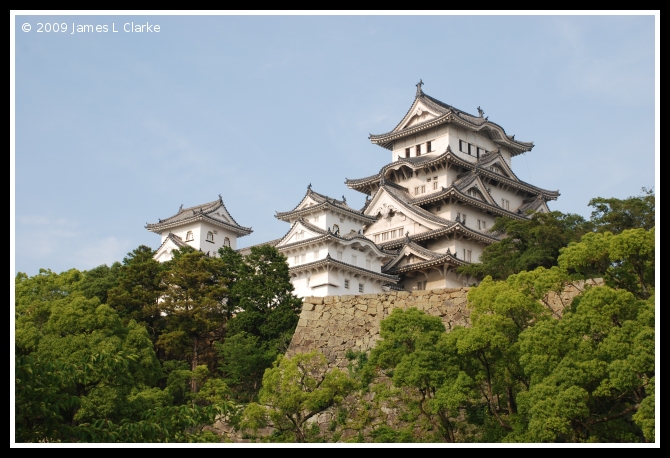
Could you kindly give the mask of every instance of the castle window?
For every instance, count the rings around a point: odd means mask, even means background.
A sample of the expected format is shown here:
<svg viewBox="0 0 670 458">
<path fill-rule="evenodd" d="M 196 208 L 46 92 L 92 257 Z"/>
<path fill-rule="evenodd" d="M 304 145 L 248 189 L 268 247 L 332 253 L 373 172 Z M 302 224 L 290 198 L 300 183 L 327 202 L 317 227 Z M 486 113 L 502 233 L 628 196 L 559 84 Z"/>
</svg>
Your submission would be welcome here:
<svg viewBox="0 0 670 458">
<path fill-rule="evenodd" d="M 466 214 L 462 214 L 462 218 L 461 221 L 464 226 L 466 225 L 466 216 L 467 216 Z"/>
<path fill-rule="evenodd" d="M 431 152 L 432 142 L 430 141 L 429 140 L 426 144 L 427 148 L 426 146 L 427 153 Z"/>
<path fill-rule="evenodd" d="M 419 290 L 425 290 L 427 285 L 427 281 L 418 281 L 417 284 L 416 289 Z"/>
<path fill-rule="evenodd" d="M 345 289 L 349 289 L 349 281 L 350 280 L 346 279 L 344 281 L 344 287 Z"/>
<path fill-rule="evenodd" d="M 471 257 L 472 251 L 470 250 L 466 250 L 465 253 L 465 261 L 470 262 L 471 262 Z"/>
<path fill-rule="evenodd" d="M 431 178 L 427 178 L 427 182 L 430 183 L 431 182 Z"/>
<path fill-rule="evenodd" d="M 206 240 L 207 242 L 214 243 L 214 235 L 210 230 L 208 233 L 207 231 Z"/>
<path fill-rule="evenodd" d="M 509 200 L 504 199 L 500 199 L 502 200 L 502 208 L 508 210 L 509 210 Z"/>
<path fill-rule="evenodd" d="M 194 239 L 193 233 L 192 231 L 188 231 L 186 235 L 186 241 L 193 241 Z"/>
<path fill-rule="evenodd" d="M 295 255 L 297 256 L 294 256 L 294 264 L 296 264 L 296 266 L 299 262 L 299 256 Z"/>
<path fill-rule="evenodd" d="M 374 237 L 374 241 L 375 243 L 379 243 L 380 234 L 375 234 Z"/>
<path fill-rule="evenodd" d="M 467 153 L 470 155 L 472 155 L 472 145 L 468 143 Z"/>
<path fill-rule="evenodd" d="M 423 185 L 421 187 L 421 193 L 425 193 L 426 187 L 427 186 Z"/>
<path fill-rule="evenodd" d="M 417 157 L 421 155 L 421 145 L 416 145 L 416 155 Z"/>
<path fill-rule="evenodd" d="M 411 169 L 407 174 L 408 178 L 412 178 L 413 176 L 413 172 Z"/>
<path fill-rule="evenodd" d="M 318 222 L 319 220 L 319 215 L 318 215 L 314 217 L 314 222 Z"/>
<path fill-rule="evenodd" d="M 364 291 L 364 285 L 360 283 L 359 284 L 358 289 L 359 293 L 363 293 Z"/>
<path fill-rule="evenodd" d="M 459 140 L 459 151 L 461 152 L 465 152 L 464 150 L 463 143 L 465 143 L 461 140 Z"/>
<path fill-rule="evenodd" d="M 333 226 L 333 232 L 335 233 L 339 233 L 339 225 L 335 224 Z"/>
<path fill-rule="evenodd" d="M 418 195 L 419 193 L 419 187 L 415 187 L 414 192 L 415 195 Z"/>
<path fill-rule="evenodd" d="M 223 246 L 226 247 L 230 247 L 231 245 L 230 239 L 227 237 L 225 237 L 224 240 Z"/>
<path fill-rule="evenodd" d="M 436 212 L 440 212 L 442 208 L 441 206 L 437 206 L 436 208 Z"/>
<path fill-rule="evenodd" d="M 477 220 L 477 227 L 480 231 L 481 227 L 481 220 Z"/>
<path fill-rule="evenodd" d="M 410 148 L 405 148 L 405 158 L 409 158 L 410 156 Z"/>
<path fill-rule="evenodd" d="M 480 156 L 480 149 L 481 148 L 477 147 L 476 152 L 477 158 L 481 157 Z"/>
<path fill-rule="evenodd" d="M 482 228 L 485 229 L 486 229 L 486 221 L 482 221 Z"/>
</svg>

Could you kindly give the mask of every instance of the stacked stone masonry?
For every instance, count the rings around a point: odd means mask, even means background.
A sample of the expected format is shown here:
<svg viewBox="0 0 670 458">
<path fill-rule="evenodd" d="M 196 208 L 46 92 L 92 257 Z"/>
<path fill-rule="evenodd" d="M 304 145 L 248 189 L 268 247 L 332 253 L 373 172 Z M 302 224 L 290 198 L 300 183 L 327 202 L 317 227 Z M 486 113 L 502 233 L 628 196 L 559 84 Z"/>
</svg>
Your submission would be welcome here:
<svg viewBox="0 0 670 458">
<path fill-rule="evenodd" d="M 348 350 L 368 352 L 379 338 L 380 322 L 396 308 L 404 309 L 414 307 L 431 315 L 441 317 L 447 331 L 456 326 L 470 326 L 470 312 L 467 302 L 468 287 L 449 289 L 441 289 L 407 292 L 403 291 L 374 294 L 316 297 L 304 297 L 300 319 L 287 352 L 288 356 L 298 353 L 308 352 L 315 349 L 321 351 L 328 359 L 331 367 L 346 367 L 348 362 L 345 356 Z M 562 310 L 571 303 L 573 298 L 583 290 L 584 282 L 568 284 L 561 294 L 551 292 L 543 301 L 552 311 L 557 318 L 562 315 Z M 588 281 L 589 284 L 602 284 L 602 280 Z"/>
</svg>

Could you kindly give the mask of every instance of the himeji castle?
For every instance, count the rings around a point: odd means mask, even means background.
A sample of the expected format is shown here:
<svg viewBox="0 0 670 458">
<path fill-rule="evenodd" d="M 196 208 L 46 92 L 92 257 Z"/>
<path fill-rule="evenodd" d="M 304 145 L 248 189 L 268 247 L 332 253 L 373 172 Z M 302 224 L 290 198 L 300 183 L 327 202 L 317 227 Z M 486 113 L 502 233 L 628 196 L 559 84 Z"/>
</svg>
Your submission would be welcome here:
<svg viewBox="0 0 670 458">
<path fill-rule="evenodd" d="M 277 212 L 275 217 L 290 224 L 290 229 L 283 237 L 266 243 L 274 246 L 286 256 L 296 295 L 300 297 L 376 293 L 391 289 L 408 291 L 473 285 L 480 280 L 456 273 L 457 267 L 477 261 L 486 246 L 499 240 L 501 235 L 489 231 L 498 216 L 520 219 L 530 218 L 532 212 L 548 212 L 547 202 L 558 198 L 559 192 L 542 189 L 520 180 L 512 170 L 513 158 L 534 148 L 533 143 L 517 140 L 499 125 L 489 120 L 480 108 L 476 117 L 425 94 L 421 80 L 416 86 L 415 98 L 405 115 L 391 132 L 369 136 L 371 142 L 391 152 L 391 161 L 375 174 L 364 178 L 344 180 L 347 186 L 366 195 L 365 205 L 360 210 L 350 207 L 343 196 L 341 201 L 315 192 L 310 184 L 302 200 L 291 211 Z M 236 249 L 237 238 L 251 233 L 251 229 L 238 225 L 225 208 L 219 195 L 219 200 L 198 206 L 180 209 L 178 214 L 145 227 L 161 235 L 161 244 L 154 257 L 160 261 L 169 260 L 173 249 L 187 245 L 214 255 L 222 245 Z M 251 248 L 237 250 L 246 255 Z"/>
</svg>

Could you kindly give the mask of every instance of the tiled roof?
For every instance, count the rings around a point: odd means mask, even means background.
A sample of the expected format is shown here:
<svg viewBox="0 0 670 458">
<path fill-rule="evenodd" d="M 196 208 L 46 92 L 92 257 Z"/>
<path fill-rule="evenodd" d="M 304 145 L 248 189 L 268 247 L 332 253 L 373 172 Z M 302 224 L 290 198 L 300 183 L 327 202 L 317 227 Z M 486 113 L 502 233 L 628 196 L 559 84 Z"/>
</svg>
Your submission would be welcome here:
<svg viewBox="0 0 670 458">
<path fill-rule="evenodd" d="M 542 206 L 545 202 L 544 198 L 540 195 L 533 199 L 528 199 L 524 200 L 523 204 L 518 208 L 517 212 L 521 214 L 525 214 L 530 211 L 535 211 Z"/>
<path fill-rule="evenodd" d="M 279 240 L 283 240 L 297 224 L 301 224 L 308 229 L 318 233 L 318 236 L 294 242 L 278 247 L 279 250 L 282 251 L 299 246 L 309 244 L 330 240 L 351 241 L 357 239 L 369 243 L 371 247 L 378 251 L 378 255 L 384 255 L 391 256 L 395 254 L 381 248 L 371 240 L 363 235 L 356 233 L 351 233 L 343 235 L 338 235 L 332 232 L 324 230 L 307 222 L 303 219 L 299 219 L 292 225 L 290 230 Z"/>
<path fill-rule="evenodd" d="M 416 205 L 410 203 L 413 199 L 407 192 L 402 190 L 401 187 L 392 182 L 387 182 L 381 185 L 380 190 L 383 189 L 391 195 L 406 209 L 412 213 L 439 224 L 444 225 L 451 225 L 452 221 L 447 220 L 431 213 Z"/>
<path fill-rule="evenodd" d="M 205 204 L 184 208 L 180 207 L 179 211 L 176 214 L 165 219 L 159 219 L 159 223 L 147 223 L 145 228 L 153 232 L 159 233 L 168 228 L 180 226 L 192 222 L 200 220 L 205 220 L 212 223 L 231 230 L 240 236 L 248 235 L 252 232 L 252 228 L 243 227 L 238 224 L 226 208 L 220 196 L 219 199 Z M 222 208 L 231 221 L 227 222 L 221 219 L 224 216 L 215 215 L 215 212 Z"/>
<path fill-rule="evenodd" d="M 514 135 L 509 136 L 501 126 L 488 120 L 488 117 L 479 116 L 475 116 L 436 99 L 424 93 L 421 89 L 417 93 L 414 101 L 400 122 L 395 126 L 393 130 L 383 134 L 370 134 L 369 138 L 373 142 L 388 149 L 392 149 L 393 140 L 415 132 L 421 131 L 429 127 L 452 121 L 458 119 L 464 124 L 476 128 L 488 126 L 500 128 L 505 137 L 503 141 L 516 151 L 513 155 L 519 154 L 526 151 L 530 151 L 534 146 L 533 142 L 524 142 L 515 140 Z M 436 113 L 438 117 L 398 130 L 401 125 L 418 101 Z"/>
<path fill-rule="evenodd" d="M 315 209 L 330 208 L 355 216 L 366 221 L 371 221 L 370 217 L 355 209 L 347 205 L 345 200 L 338 200 L 316 192 L 312 190 L 310 185 L 305 195 L 298 205 L 292 210 L 284 212 L 276 212 L 275 217 L 281 220 L 287 221 L 292 218 L 315 210 Z M 318 203 L 315 205 L 303 208 L 298 208 L 304 201 L 308 197 Z"/>
<path fill-rule="evenodd" d="M 349 264 L 342 261 L 334 259 L 327 254 L 326 258 L 308 263 L 302 264 L 289 268 L 289 273 L 298 272 L 324 266 L 335 266 L 374 278 L 384 281 L 398 282 L 399 278 L 396 275 L 376 272 Z"/>
<path fill-rule="evenodd" d="M 561 194 L 557 191 L 552 191 L 543 189 L 522 181 L 517 178 L 508 166 L 507 170 L 512 174 L 511 178 L 488 169 L 486 166 L 498 159 L 504 162 L 499 152 L 491 152 L 481 156 L 478 163 L 473 163 L 465 160 L 459 157 L 448 148 L 445 152 L 437 156 L 421 156 L 417 158 L 403 158 L 398 161 L 385 165 L 377 174 L 358 179 L 348 179 L 344 182 L 349 188 L 359 190 L 365 186 L 371 184 L 377 184 L 389 169 L 397 168 L 399 163 L 406 164 L 414 170 L 421 167 L 431 166 L 438 163 L 448 162 L 453 163 L 476 172 L 479 175 L 488 177 L 533 194 L 540 194 L 544 195 L 545 200 L 554 200 Z M 412 161 L 409 159 L 421 159 L 421 161 Z"/>
<path fill-rule="evenodd" d="M 412 241 L 406 239 L 402 248 L 398 251 L 398 255 L 392 260 L 382 267 L 382 271 L 395 274 L 398 274 L 417 270 L 435 265 L 447 263 L 460 266 L 468 263 L 458 259 L 450 253 L 437 253 L 424 248 Z M 394 262 L 404 256 L 404 247 L 408 247 L 412 250 L 428 258 L 428 260 L 400 267 L 393 267 Z"/>
<path fill-rule="evenodd" d="M 452 222 L 449 226 L 414 234 L 408 236 L 411 241 L 422 241 L 434 239 L 450 233 L 458 232 L 486 243 L 493 243 L 500 240 L 500 235 L 489 232 L 484 232 L 464 226 L 459 222 Z M 395 250 L 403 246 L 406 241 L 406 237 L 404 238 L 400 238 L 387 242 L 378 244 L 379 247 L 385 250 Z"/>
<path fill-rule="evenodd" d="M 172 241 L 176 246 L 181 247 L 188 246 L 190 246 L 183 241 L 182 241 L 181 237 L 178 236 L 170 232 L 166 237 L 162 244 L 159 247 L 156 251 L 157 252 L 161 250 L 169 241 Z"/>
</svg>

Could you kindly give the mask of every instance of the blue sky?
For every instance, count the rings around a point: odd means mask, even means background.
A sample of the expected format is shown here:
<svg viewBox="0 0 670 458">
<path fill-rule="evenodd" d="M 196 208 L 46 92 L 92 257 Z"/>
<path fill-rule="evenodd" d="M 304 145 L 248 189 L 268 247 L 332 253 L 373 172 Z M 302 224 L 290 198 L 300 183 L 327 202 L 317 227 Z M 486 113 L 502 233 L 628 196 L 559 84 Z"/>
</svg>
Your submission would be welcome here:
<svg viewBox="0 0 670 458">
<path fill-rule="evenodd" d="M 239 248 L 283 236 L 289 225 L 274 218 L 274 212 L 294 208 L 311 182 L 314 190 L 362 207 L 364 195 L 345 188 L 344 179 L 372 175 L 390 160 L 390 152 L 368 142 L 368 134 L 391 131 L 413 101 L 417 81 L 423 79 L 425 93 L 473 114 L 480 105 L 488 117 L 521 140 L 536 142 L 533 151 L 514 159 L 513 168 L 521 179 L 562 194 L 549 208 L 589 216 L 588 200 L 595 196 L 625 198 L 655 184 L 658 149 L 656 141 L 655 15 L 565 16 L 432 15 L 355 16 L 130 16 L 15 15 L 15 143 L 12 165 L 14 271 L 35 275 L 41 267 L 59 272 L 71 268 L 86 269 L 120 260 L 141 243 L 157 249 L 161 239 L 143 226 L 176 213 L 178 208 L 213 201 L 219 193 L 239 224 L 253 227 L 253 234 L 239 240 Z M 123 23 L 159 24 L 159 33 L 125 33 Z M 72 25 L 107 25 L 108 32 L 72 33 Z M 67 23 L 67 32 L 37 32 L 39 24 Z M 20 27 L 27 22 L 32 26 L 28 33 Z"/>
</svg>

